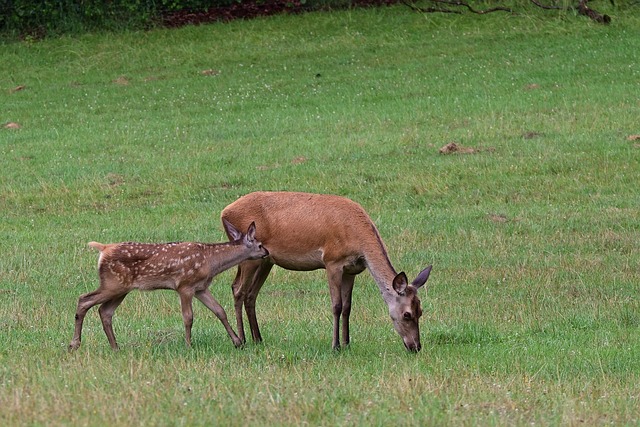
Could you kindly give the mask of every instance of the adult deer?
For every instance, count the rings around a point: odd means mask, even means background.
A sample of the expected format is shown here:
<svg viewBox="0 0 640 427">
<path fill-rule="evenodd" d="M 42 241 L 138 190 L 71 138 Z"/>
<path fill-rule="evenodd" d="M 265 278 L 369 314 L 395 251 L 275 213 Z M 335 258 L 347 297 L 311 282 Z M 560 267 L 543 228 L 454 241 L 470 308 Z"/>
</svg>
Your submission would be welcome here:
<svg viewBox="0 0 640 427">
<path fill-rule="evenodd" d="M 253 340 L 257 342 L 262 340 L 255 312 L 256 297 L 274 264 L 290 270 L 308 271 L 323 268 L 327 271 L 334 320 L 332 345 L 334 349 L 339 349 L 340 318 L 342 318 L 342 346 L 349 345 L 349 318 L 351 310 L 352 293 L 355 276 L 368 268 L 378 286 L 389 311 L 395 329 L 402 338 L 406 348 L 411 351 L 419 351 L 421 347 L 418 322 L 422 312 L 417 292 L 427 280 L 431 270 L 431 265 L 423 270 L 411 284 L 404 272 L 397 273 L 389 260 L 385 246 L 373 222 L 360 205 L 346 198 L 338 196 L 292 192 L 256 192 L 244 196 L 227 206 L 220 215 L 228 235 L 233 237 L 229 225 L 242 228 L 255 221 L 258 230 L 257 237 L 269 251 L 269 256 L 261 260 L 246 261 L 238 265 L 237 275 L 232 285 L 239 337 L 245 343 L 242 310 L 244 304 Z"/>
<path fill-rule="evenodd" d="M 232 241 L 224 243 L 211 244 L 188 242 L 180 242 L 161 244 L 125 243 L 103 244 L 90 241 L 89 246 L 98 250 L 100 254 L 98 265 L 100 282 L 98 290 L 80 296 L 75 317 L 75 333 L 68 349 L 75 350 L 80 346 L 83 321 L 88 310 L 95 305 L 100 304 L 99 313 L 103 327 L 112 348 L 117 351 L 118 347 L 112 327 L 112 316 L 127 294 L 134 289 L 144 290 L 173 289 L 179 293 L 186 334 L 186 345 L 191 346 L 191 330 L 193 321 L 192 300 L 194 296 L 213 312 L 223 324 L 235 346 L 239 346 L 243 343 L 229 325 L 225 311 L 208 290 L 214 276 L 244 261 L 266 257 L 269 253 L 255 237 L 255 223 L 247 224 L 247 233 L 243 234 L 231 224 L 226 224 L 226 230 Z"/>
</svg>

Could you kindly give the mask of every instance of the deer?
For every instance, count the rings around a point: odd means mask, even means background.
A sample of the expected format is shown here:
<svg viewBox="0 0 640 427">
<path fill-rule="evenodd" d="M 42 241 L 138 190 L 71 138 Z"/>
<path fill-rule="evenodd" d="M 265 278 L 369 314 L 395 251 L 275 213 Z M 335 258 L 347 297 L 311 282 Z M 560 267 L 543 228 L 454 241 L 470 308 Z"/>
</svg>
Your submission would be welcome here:
<svg viewBox="0 0 640 427">
<path fill-rule="evenodd" d="M 431 265 L 422 270 L 410 284 L 404 272 L 397 273 L 390 260 L 384 243 L 375 225 L 363 208 L 357 203 L 342 196 L 296 192 L 272 192 L 260 191 L 244 195 L 224 208 L 221 214 L 222 223 L 229 238 L 233 237 L 233 227 L 242 228 L 254 221 L 257 227 L 257 237 L 269 251 L 269 256 L 258 260 L 247 260 L 239 264 L 232 288 L 239 337 L 244 344 L 245 339 L 242 309 L 244 305 L 254 343 L 261 342 L 262 338 L 256 316 L 256 300 L 259 292 L 274 265 L 297 271 L 326 270 L 332 307 L 333 321 L 332 349 L 338 350 L 350 344 L 349 325 L 353 289 L 355 277 L 368 268 L 388 308 L 395 331 L 400 335 L 407 350 L 415 353 L 421 350 L 419 323 L 422 312 L 418 291 L 427 281 L 432 269 Z M 339 335 L 342 319 L 341 342 Z"/>
<path fill-rule="evenodd" d="M 100 281 L 98 289 L 80 296 L 77 305 L 74 336 L 69 346 L 70 351 L 77 350 L 81 343 L 82 326 L 87 311 L 94 306 L 100 304 L 98 311 L 104 331 L 113 350 L 119 349 L 112 327 L 112 319 L 114 312 L 128 294 L 135 289 L 146 291 L 162 289 L 173 289 L 179 294 L 185 331 L 186 346 L 191 347 L 191 332 L 193 321 L 192 300 L 194 296 L 216 315 L 222 323 L 235 346 L 240 347 L 243 343 L 229 324 L 225 311 L 208 290 L 214 276 L 246 260 L 254 260 L 266 257 L 268 252 L 259 240 L 255 239 L 256 225 L 252 223 L 243 228 L 247 230 L 245 235 L 231 224 L 225 224 L 225 230 L 232 241 L 221 243 L 175 242 L 159 244 L 128 242 L 107 244 L 88 242 L 89 247 L 99 250 L 98 268 Z"/>
</svg>

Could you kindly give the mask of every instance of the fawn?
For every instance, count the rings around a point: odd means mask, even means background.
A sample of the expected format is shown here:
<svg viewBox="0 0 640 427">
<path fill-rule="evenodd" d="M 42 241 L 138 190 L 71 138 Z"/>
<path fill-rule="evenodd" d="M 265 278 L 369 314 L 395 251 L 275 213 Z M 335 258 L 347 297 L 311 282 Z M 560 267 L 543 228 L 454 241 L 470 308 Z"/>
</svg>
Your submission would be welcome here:
<svg viewBox="0 0 640 427">
<path fill-rule="evenodd" d="M 213 312 L 223 324 L 235 346 L 241 346 L 242 342 L 230 326 L 224 309 L 213 297 L 208 288 L 214 276 L 244 261 L 265 258 L 269 253 L 255 237 L 256 229 L 255 223 L 251 223 L 244 235 L 231 224 L 227 224 L 227 232 L 232 241 L 224 243 L 212 243 L 179 242 L 160 244 L 135 243 L 131 242 L 107 244 L 90 242 L 88 246 L 97 249 L 100 253 L 98 265 L 100 284 L 97 290 L 80 296 L 75 317 L 75 332 L 68 349 L 75 350 L 80 347 L 83 321 L 87 312 L 91 307 L 100 304 L 99 313 L 103 327 L 112 348 L 117 351 L 118 347 L 112 327 L 112 316 L 127 294 L 135 289 L 144 290 L 173 289 L 179 293 L 186 334 L 186 345 L 191 346 L 191 329 L 193 321 L 192 300 L 194 296 Z"/>
</svg>

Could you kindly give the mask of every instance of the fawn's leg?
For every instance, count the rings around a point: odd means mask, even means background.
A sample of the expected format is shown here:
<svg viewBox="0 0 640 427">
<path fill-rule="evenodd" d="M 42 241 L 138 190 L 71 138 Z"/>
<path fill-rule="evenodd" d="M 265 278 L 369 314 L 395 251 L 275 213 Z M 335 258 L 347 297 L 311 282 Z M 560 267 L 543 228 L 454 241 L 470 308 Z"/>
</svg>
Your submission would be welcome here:
<svg viewBox="0 0 640 427">
<path fill-rule="evenodd" d="M 215 314 L 224 326 L 227 332 L 233 343 L 236 347 L 240 347 L 243 343 L 233 330 L 229 324 L 226 313 L 222 306 L 217 302 L 208 289 L 206 289 L 195 293 L 195 297 L 200 301 Z"/>
<path fill-rule="evenodd" d="M 185 338 L 187 346 L 191 347 L 191 332 L 193 321 L 193 313 L 192 306 L 193 290 L 188 288 L 183 289 L 178 290 L 180 297 L 183 320 L 186 334 Z"/>
<path fill-rule="evenodd" d="M 118 350 L 118 347 L 112 327 L 112 318 L 115 311 L 124 299 L 126 297 L 127 293 L 121 295 L 103 303 L 99 309 L 99 314 L 102 322 L 103 328 L 111 346 L 113 350 Z"/>
<path fill-rule="evenodd" d="M 83 322 L 88 310 L 95 305 L 103 303 L 113 298 L 113 295 L 107 292 L 102 288 L 98 288 L 97 290 L 80 296 L 78 302 L 75 317 L 75 328 L 72 340 L 69 346 L 69 350 L 75 350 L 80 347 Z"/>
</svg>

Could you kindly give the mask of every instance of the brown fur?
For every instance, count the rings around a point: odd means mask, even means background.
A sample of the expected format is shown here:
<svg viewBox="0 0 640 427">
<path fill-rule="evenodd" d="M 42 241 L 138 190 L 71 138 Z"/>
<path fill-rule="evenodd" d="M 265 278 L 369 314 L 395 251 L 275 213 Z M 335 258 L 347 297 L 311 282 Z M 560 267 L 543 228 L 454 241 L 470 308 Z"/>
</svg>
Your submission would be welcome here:
<svg viewBox="0 0 640 427">
<path fill-rule="evenodd" d="M 416 292 L 404 292 L 408 284 L 404 273 L 397 274 L 390 261 L 384 244 L 375 226 L 363 208 L 355 202 L 340 196 L 294 192 L 255 192 L 242 197 L 229 205 L 222 211 L 221 219 L 241 229 L 251 222 L 255 222 L 258 230 L 257 237 L 269 251 L 269 257 L 263 260 L 242 262 L 239 266 L 233 288 L 239 337 L 244 341 L 242 306 L 246 310 L 253 339 L 258 342 L 262 340 L 255 313 L 255 302 L 258 293 L 274 264 L 287 269 L 305 271 L 323 268 L 327 270 L 334 320 L 333 348 L 340 349 L 339 326 L 342 317 L 342 346 L 349 343 L 349 320 L 351 305 L 351 297 L 355 276 L 368 268 L 379 287 L 382 295 L 389 308 L 396 330 L 400 333 L 407 348 L 416 351 L 420 349 L 418 321 L 421 313 L 420 303 Z M 430 267 L 422 272 L 412 284 L 414 291 L 427 281 Z M 403 288 L 399 294 L 396 287 Z"/>
<path fill-rule="evenodd" d="M 182 242 L 159 244 L 150 244 L 129 242 L 109 244 L 90 242 L 89 246 L 101 252 L 98 264 L 100 284 L 97 290 L 83 295 L 79 298 L 75 319 L 75 332 L 69 347 L 73 351 L 80 346 L 83 321 L 87 312 L 91 307 L 100 304 L 99 313 L 105 333 L 113 350 L 118 348 L 112 326 L 112 315 L 129 292 L 135 289 L 143 290 L 174 289 L 180 296 L 187 345 L 191 345 L 191 329 L 193 320 L 192 299 L 195 296 L 220 319 L 235 345 L 240 346 L 242 342 L 228 323 L 225 311 L 210 293 L 209 286 L 214 276 L 227 269 L 249 259 L 258 259 L 268 254 L 260 242 L 255 240 L 255 224 L 249 224 L 246 236 L 233 227 L 229 230 L 234 239 L 227 243 L 209 244 L 189 242 Z"/>
</svg>

